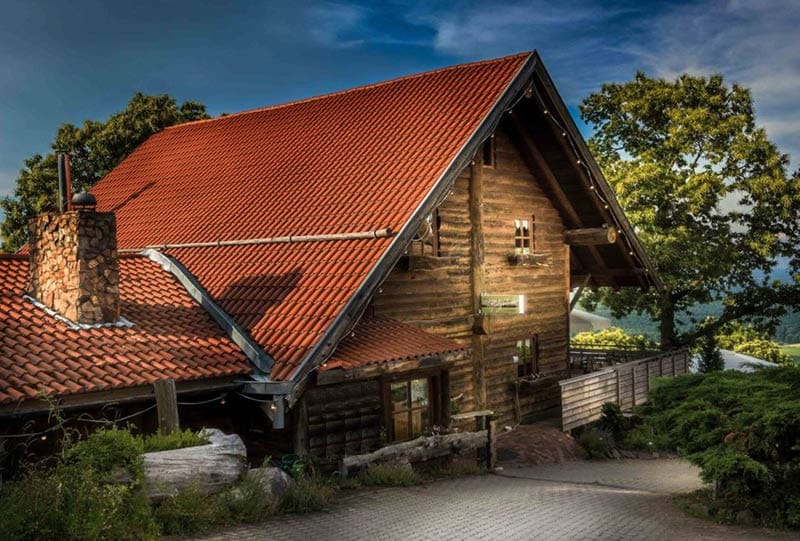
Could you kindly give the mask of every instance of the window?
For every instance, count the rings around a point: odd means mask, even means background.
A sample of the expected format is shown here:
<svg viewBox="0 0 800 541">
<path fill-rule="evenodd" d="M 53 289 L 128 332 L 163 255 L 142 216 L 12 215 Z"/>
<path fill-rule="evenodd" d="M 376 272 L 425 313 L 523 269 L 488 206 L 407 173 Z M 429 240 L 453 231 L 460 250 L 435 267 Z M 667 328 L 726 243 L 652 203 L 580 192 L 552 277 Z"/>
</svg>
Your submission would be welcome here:
<svg viewBox="0 0 800 541">
<path fill-rule="evenodd" d="M 403 381 L 389 383 L 390 416 L 391 422 L 389 428 L 392 441 L 404 441 L 418 437 L 432 427 L 432 413 L 429 381 L 428 377 Z"/>
<path fill-rule="evenodd" d="M 483 165 L 487 167 L 495 167 L 495 151 L 494 136 L 492 136 L 485 141 L 482 147 L 482 153 Z"/>
<path fill-rule="evenodd" d="M 439 217 L 438 208 L 425 218 L 413 238 L 410 246 L 407 251 L 408 255 L 431 256 L 437 257 L 440 255 L 439 244 L 439 231 L 441 222 Z"/>
<path fill-rule="evenodd" d="M 516 341 L 516 350 L 515 361 L 517 365 L 517 374 L 519 378 L 537 377 L 539 373 L 539 337 L 536 333 L 533 338 L 520 340 Z"/>
<path fill-rule="evenodd" d="M 514 239 L 515 245 L 515 254 L 518 255 L 527 254 L 531 253 L 531 247 L 530 224 L 529 220 L 525 219 L 514 219 L 515 235 Z"/>
</svg>

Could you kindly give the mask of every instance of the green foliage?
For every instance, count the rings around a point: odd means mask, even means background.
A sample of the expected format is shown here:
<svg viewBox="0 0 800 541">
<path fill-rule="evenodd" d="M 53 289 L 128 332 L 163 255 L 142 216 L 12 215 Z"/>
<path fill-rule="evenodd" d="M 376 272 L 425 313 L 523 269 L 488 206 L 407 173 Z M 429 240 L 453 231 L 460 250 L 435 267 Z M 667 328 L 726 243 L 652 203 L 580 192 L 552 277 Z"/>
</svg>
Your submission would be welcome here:
<svg viewBox="0 0 800 541">
<path fill-rule="evenodd" d="M 26 160 L 16 182 L 14 196 L 0 200 L 0 208 L 5 214 L 5 219 L 0 228 L 3 239 L 3 250 L 15 251 L 27 241 L 27 223 L 29 219 L 48 207 L 57 205 L 57 189 L 56 150 L 70 151 L 74 192 L 89 188 L 109 172 L 149 136 L 169 126 L 208 117 L 204 106 L 196 102 L 187 101 L 179 105 L 168 95 L 146 95 L 136 92 L 124 110 L 113 115 L 104 122 L 86 120 L 81 127 L 70 124 L 64 124 L 58 128 L 52 147 L 53 151 L 44 156 L 37 154 Z"/>
<path fill-rule="evenodd" d="M 604 289 L 586 297 L 585 304 L 591 307 L 602 301 L 618 316 L 629 312 L 646 313 L 659 322 L 663 343 L 672 345 L 676 340 L 691 344 L 707 332 L 699 322 L 694 322 L 683 336 L 676 337 L 676 316 L 696 305 L 719 301 L 723 312 L 711 325 L 713 330 L 728 322 L 751 317 L 766 325 L 774 325 L 788 307 L 800 307 L 800 284 L 773 282 L 767 279 L 780 257 L 786 258 L 797 275 L 800 261 L 796 246 L 800 245 L 800 178 L 787 176 L 787 159 L 768 139 L 764 130 L 756 126 L 750 91 L 735 84 L 726 86 L 721 76 L 701 77 L 683 75 L 672 81 L 654 79 L 638 72 L 632 82 L 604 85 L 600 91 L 587 97 L 581 105 L 581 116 L 596 129 L 589 144 L 666 286 L 664 293 L 652 289 L 646 294 L 629 289 L 616 292 Z"/>
<path fill-rule="evenodd" d="M 604 459 L 609 457 L 615 446 L 613 435 L 609 431 L 596 427 L 589 427 L 582 431 L 578 437 L 578 442 L 587 452 L 590 458 L 597 459 Z"/>
<path fill-rule="evenodd" d="M 607 402 L 602 405 L 601 417 L 597 424 L 598 428 L 611 434 L 616 441 L 624 437 L 628 425 L 619 405 L 611 402 Z"/>
<path fill-rule="evenodd" d="M 198 487 L 191 487 L 180 491 L 173 496 L 166 499 L 155 509 L 154 514 L 163 534 L 170 535 L 195 533 L 207 529 L 212 525 L 224 523 L 224 517 L 216 499 L 205 494 Z"/>
<path fill-rule="evenodd" d="M 646 336 L 629 334 L 620 328 L 616 327 L 612 327 L 598 331 L 587 331 L 579 333 L 571 338 L 571 346 L 579 348 L 601 348 L 609 346 L 626 347 L 645 350 L 657 348 L 656 344 Z"/>
<path fill-rule="evenodd" d="M 169 434 L 165 434 L 160 431 L 154 434 L 142 436 L 144 452 L 151 452 L 189 447 L 208 444 L 208 438 L 200 432 L 196 432 L 190 429 L 186 429 L 182 431 L 176 431 Z"/>
<path fill-rule="evenodd" d="M 331 482 L 315 477 L 304 476 L 295 480 L 284 495 L 278 506 L 279 510 L 285 513 L 306 513 L 318 511 L 323 509 L 328 505 L 333 502 L 335 494 L 335 489 Z"/>
<path fill-rule="evenodd" d="M 151 539 L 157 537 L 157 527 L 150 513 L 149 503 L 142 489 L 142 442 L 124 430 L 101 430 L 65 449 L 62 462 L 49 469 L 33 467 L 20 478 L 9 483 L 0 495 L 0 529 L 9 539 Z M 118 478 L 130 478 L 128 483 L 120 483 Z"/>
<path fill-rule="evenodd" d="M 701 468 L 703 479 L 715 485 L 715 514 L 720 520 L 733 521 L 737 512 L 748 508 L 755 514 L 757 521 L 764 525 L 800 528 L 800 395 L 796 392 L 800 385 L 800 367 L 778 367 L 759 370 L 749 374 L 732 371 L 688 375 L 661 382 L 650 394 L 650 402 L 641 408 L 643 422 L 626 438 L 626 443 L 640 444 L 650 441 L 655 448 L 678 451 Z"/>
<path fill-rule="evenodd" d="M 709 333 L 699 341 L 699 353 L 698 372 L 705 373 L 722 370 L 726 367 L 718 344 L 716 336 L 712 333 Z"/>
<path fill-rule="evenodd" d="M 408 467 L 404 467 L 400 465 L 386 464 L 375 464 L 359 473 L 358 479 L 363 486 L 380 486 L 384 487 L 399 486 L 411 486 L 419 483 L 419 479 L 415 472 Z"/>
<path fill-rule="evenodd" d="M 739 322 L 734 322 L 723 327 L 717 337 L 720 347 L 778 364 L 788 365 L 793 363 L 792 359 L 781 351 L 781 346 L 769 339 L 769 335 L 765 332 L 760 331 L 753 327 Z"/>
</svg>

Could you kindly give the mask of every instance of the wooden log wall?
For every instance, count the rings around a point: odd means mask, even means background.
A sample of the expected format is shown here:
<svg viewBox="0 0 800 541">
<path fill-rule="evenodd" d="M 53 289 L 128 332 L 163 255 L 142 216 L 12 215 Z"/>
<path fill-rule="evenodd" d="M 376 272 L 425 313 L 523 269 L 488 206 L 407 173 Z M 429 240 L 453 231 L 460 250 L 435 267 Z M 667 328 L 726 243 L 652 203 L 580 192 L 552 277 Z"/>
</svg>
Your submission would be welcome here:
<svg viewBox="0 0 800 541">
<path fill-rule="evenodd" d="M 495 167 L 482 167 L 481 222 L 483 253 L 482 277 L 473 276 L 471 249 L 473 225 L 470 220 L 470 168 L 466 169 L 457 180 L 452 192 L 439 208 L 440 257 L 410 258 L 395 269 L 373 300 L 374 314 L 400 320 L 473 346 L 474 309 L 472 287 L 479 280 L 486 294 L 525 294 L 527 298 L 526 315 L 488 315 L 487 335 L 482 337 L 483 365 L 478 379 L 469 360 L 455 364 L 450 372 L 450 397 L 461 397 L 456 404 L 461 411 L 488 408 L 494 410 L 501 424 L 559 404 L 558 380 L 568 374 L 568 252 L 564 243 L 564 225 L 559 214 L 525 163 L 504 129 L 498 129 L 495 138 Z M 532 339 L 536 333 L 540 336 L 539 370 L 544 377 L 534 383 L 518 385 L 517 366 L 513 361 L 517 340 Z M 514 261 L 514 219 L 533 221 L 535 264 L 517 265 Z"/>
<path fill-rule="evenodd" d="M 318 457 L 333 459 L 348 455 L 367 453 L 381 446 L 381 403 L 380 382 L 375 379 L 314 387 L 307 390 L 304 396 L 306 412 L 307 449 L 295 449 L 299 453 L 307 452 Z"/>
<path fill-rule="evenodd" d="M 688 372 L 689 353 L 685 350 L 672 352 L 613 366 L 600 371 L 565 380 L 560 382 L 562 413 L 562 426 L 565 432 L 601 419 L 602 405 L 607 402 L 617 403 L 624 411 L 646 402 L 653 377 L 674 377 Z"/>
</svg>

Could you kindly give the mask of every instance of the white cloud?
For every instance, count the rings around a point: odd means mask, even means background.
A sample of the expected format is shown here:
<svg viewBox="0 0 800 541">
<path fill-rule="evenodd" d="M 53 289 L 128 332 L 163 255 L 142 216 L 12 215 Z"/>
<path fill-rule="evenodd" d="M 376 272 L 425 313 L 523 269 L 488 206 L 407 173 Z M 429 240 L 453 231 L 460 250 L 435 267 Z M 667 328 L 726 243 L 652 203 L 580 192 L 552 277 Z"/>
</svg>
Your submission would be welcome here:
<svg viewBox="0 0 800 541">
<path fill-rule="evenodd" d="M 767 0 L 756 2 L 732 0 L 726 2 L 709 1 L 695 6 L 678 6 L 649 22 L 643 34 L 622 46 L 652 73 L 667 78 L 683 72 L 698 74 L 721 73 L 730 81 L 734 81 L 752 89 L 759 122 L 783 151 L 791 154 L 795 164 L 800 163 L 800 108 L 798 104 L 798 92 L 800 88 L 800 56 L 796 37 L 800 23 L 800 3 L 792 0 Z"/>
<path fill-rule="evenodd" d="M 352 4 L 330 2 L 308 8 L 307 13 L 309 20 L 309 31 L 312 38 L 319 44 L 341 48 L 348 48 L 363 44 L 364 39 L 352 39 L 349 35 L 360 30 L 365 22 L 368 14 L 366 9 Z"/>
</svg>

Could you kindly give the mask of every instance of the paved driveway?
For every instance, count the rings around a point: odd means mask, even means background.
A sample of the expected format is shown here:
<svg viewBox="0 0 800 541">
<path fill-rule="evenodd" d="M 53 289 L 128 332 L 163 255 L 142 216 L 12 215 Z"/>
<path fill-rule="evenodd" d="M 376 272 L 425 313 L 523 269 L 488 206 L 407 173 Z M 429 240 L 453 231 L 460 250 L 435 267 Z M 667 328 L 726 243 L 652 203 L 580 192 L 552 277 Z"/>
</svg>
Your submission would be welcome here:
<svg viewBox="0 0 800 541">
<path fill-rule="evenodd" d="M 504 470 L 495 474 L 443 481 L 417 487 L 361 491 L 347 496 L 328 512 L 298 516 L 284 516 L 259 525 L 239 527 L 205 537 L 209 540 L 311 540 L 456 539 L 570 539 L 797 539 L 787 534 L 718 525 L 686 516 L 671 504 L 669 493 L 690 491 L 700 486 L 696 469 L 681 460 L 659 460 L 576 462 Z"/>
</svg>

